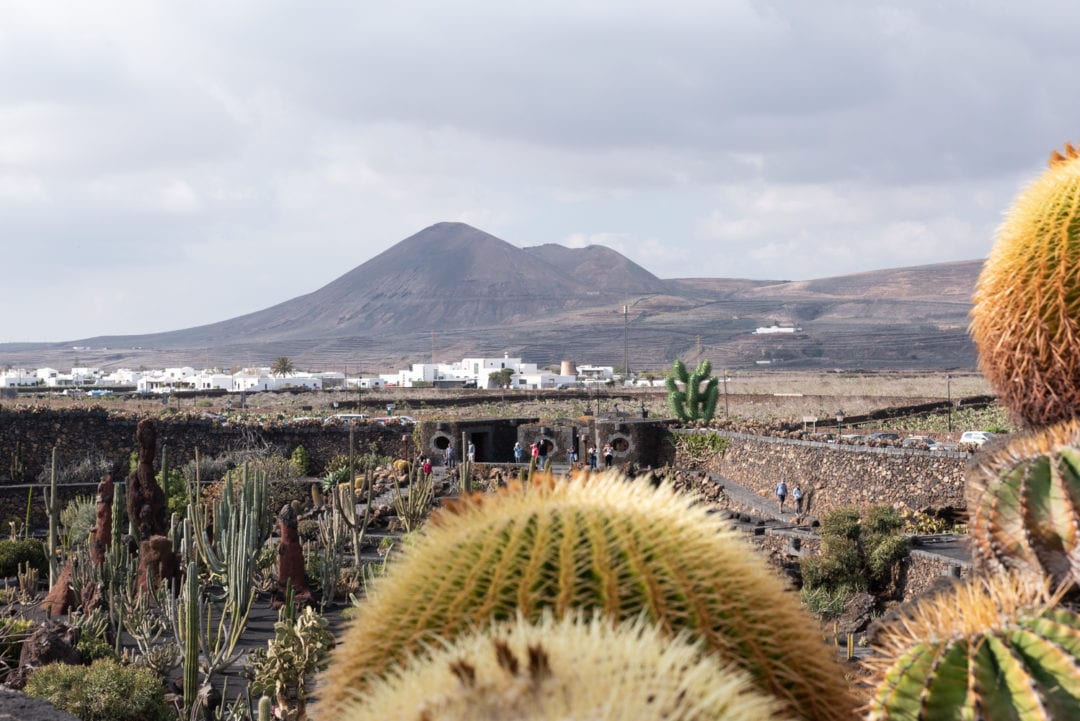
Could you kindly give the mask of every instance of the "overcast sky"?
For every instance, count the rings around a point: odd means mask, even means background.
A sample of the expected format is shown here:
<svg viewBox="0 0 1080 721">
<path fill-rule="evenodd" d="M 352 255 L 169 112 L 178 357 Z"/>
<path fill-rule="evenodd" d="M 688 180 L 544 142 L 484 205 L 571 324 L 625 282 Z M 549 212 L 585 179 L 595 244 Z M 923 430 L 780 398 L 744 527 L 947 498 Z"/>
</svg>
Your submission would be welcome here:
<svg viewBox="0 0 1080 721">
<path fill-rule="evenodd" d="M 1080 3 L 982 0 L 595 1 L 397 2 L 14 2 L 0 0 L 0 342 L 55 340 L 172 330 L 222 320 L 312 291 L 433 222 L 465 221 L 520 247 L 545 243 L 610 245 L 661 277 L 709 276 L 798 279 L 986 256 L 1010 198 L 1042 170 L 1050 150 L 1079 139 Z"/>
</svg>

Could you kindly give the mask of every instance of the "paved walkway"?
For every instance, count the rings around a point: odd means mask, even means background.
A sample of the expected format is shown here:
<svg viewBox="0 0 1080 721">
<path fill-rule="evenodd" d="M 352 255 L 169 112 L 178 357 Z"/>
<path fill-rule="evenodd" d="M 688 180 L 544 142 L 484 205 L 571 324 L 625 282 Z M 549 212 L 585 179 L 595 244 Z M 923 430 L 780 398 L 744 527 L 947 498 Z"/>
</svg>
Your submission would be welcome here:
<svg viewBox="0 0 1080 721">
<path fill-rule="evenodd" d="M 723 487 L 725 493 L 735 506 L 745 509 L 750 509 L 747 512 L 762 519 L 778 521 L 787 524 L 792 524 L 796 518 L 794 501 L 789 497 L 785 505 L 785 510 L 783 514 L 779 512 L 776 497 L 772 495 L 764 497 L 749 489 L 729 479 L 713 474 L 709 474 L 710 478 Z M 800 525 L 808 525 L 818 519 L 808 514 L 802 514 Z"/>
</svg>

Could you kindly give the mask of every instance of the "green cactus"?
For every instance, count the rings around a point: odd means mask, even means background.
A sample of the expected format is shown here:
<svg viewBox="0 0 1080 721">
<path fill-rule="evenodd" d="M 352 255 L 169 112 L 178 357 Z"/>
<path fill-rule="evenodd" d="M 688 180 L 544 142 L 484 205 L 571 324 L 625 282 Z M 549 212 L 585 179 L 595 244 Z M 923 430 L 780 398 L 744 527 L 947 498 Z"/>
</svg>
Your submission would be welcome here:
<svg viewBox="0 0 1080 721">
<path fill-rule="evenodd" d="M 990 573 L 1011 570 L 1033 574 L 1037 579 L 1047 574 L 1056 586 L 1068 583 L 1080 583 L 1080 434 L 1080 422 L 1069 421 L 1013 440 L 1003 448 L 977 456 L 967 471 L 967 503 L 974 561 L 980 567 Z"/>
<path fill-rule="evenodd" d="M 656 488 L 644 481 L 631 482 L 616 472 L 565 479 L 540 476 L 523 487 L 516 484 L 493 496 L 472 497 L 434 516 L 363 602 L 321 686 L 322 717 L 331 718 L 342 703 L 426 643 L 437 638 L 451 640 L 478 624 L 522 616 L 535 622 L 549 608 L 558 618 L 580 610 L 595 610 L 618 622 L 642 615 L 671 635 L 687 630 L 703 640 L 709 651 L 749 672 L 758 688 L 781 699 L 786 713 L 813 720 L 850 719 L 855 704 L 840 669 L 824 643 L 815 622 L 801 608 L 798 599 L 725 521 L 692 504 L 666 483 Z"/>
<path fill-rule="evenodd" d="M 381 721 L 385 719 L 437 719 L 441 721 L 552 721 L 564 719 L 589 719 L 593 721 L 633 721 L 662 718 L 671 721 L 757 721 L 795 718 L 782 713 L 779 703 L 755 689 L 746 673 L 722 664 L 684 636 L 672 641 L 659 629 L 640 618 L 617 627 L 598 617 L 585 622 L 577 614 L 555 621 L 549 612 L 534 626 L 521 618 L 464 636 L 453 643 L 413 658 L 408 666 L 373 684 L 372 690 L 341 713 L 341 721 Z"/>
<path fill-rule="evenodd" d="M 1048 583 L 1037 585 L 1016 575 L 1003 574 L 991 579 L 976 579 L 918 605 L 910 615 L 886 630 L 880 651 L 870 662 L 877 680 L 869 708 L 868 721 L 949 721 L 962 719 L 1063 721 L 1076 718 L 1080 703 L 1080 618 L 1072 611 L 1054 607 L 1060 599 L 1050 596 Z"/>
<path fill-rule="evenodd" d="M 719 394 L 718 379 L 711 375 L 711 362 L 703 359 L 692 373 L 689 373 L 682 360 L 676 360 L 673 365 L 672 373 L 667 376 L 666 383 L 669 406 L 676 417 L 683 422 L 702 420 L 707 422 L 713 418 Z"/>
<path fill-rule="evenodd" d="M 1065 154 L 1053 153 L 1049 168 L 1017 197 L 999 231 L 998 238 L 982 270 L 973 300 L 971 333 L 979 352 L 980 368 L 1012 415 L 1028 426 L 1044 426 L 1080 415 L 1080 275 L 1075 271 L 1080 263 L 1080 154 L 1068 144 Z"/>
</svg>

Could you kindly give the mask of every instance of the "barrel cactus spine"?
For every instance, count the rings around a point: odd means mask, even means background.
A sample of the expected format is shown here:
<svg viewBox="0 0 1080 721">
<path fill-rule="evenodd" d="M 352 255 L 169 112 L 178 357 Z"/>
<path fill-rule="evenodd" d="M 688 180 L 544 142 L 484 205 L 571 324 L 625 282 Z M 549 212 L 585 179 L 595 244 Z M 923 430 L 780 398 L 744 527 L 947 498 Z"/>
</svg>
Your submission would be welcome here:
<svg viewBox="0 0 1080 721">
<path fill-rule="evenodd" d="M 981 369 L 1015 419 L 1030 427 L 1044 426 L 1080 415 L 1080 274 L 1076 273 L 1080 263 L 1080 152 L 1068 144 L 1064 153 L 1052 154 L 1049 168 L 1017 197 L 998 233 L 998 238 L 984 266 L 973 298 L 971 333 L 978 348 Z"/>
<path fill-rule="evenodd" d="M 724 665 L 683 634 L 673 639 L 641 618 L 617 625 L 596 615 L 587 621 L 578 613 L 556 621 L 549 611 L 535 625 L 521 618 L 469 632 L 448 645 L 420 650 L 406 666 L 375 682 L 370 690 L 340 714 L 341 721 L 380 721 L 390 718 L 428 718 L 443 721 L 503 720 L 536 721 L 577 718 L 598 721 L 628 721 L 663 718 L 672 721 L 750 721 L 794 719 L 782 713 L 779 702 L 756 689 L 745 672 Z"/>
<path fill-rule="evenodd" d="M 453 512 L 439 512 L 375 585 L 343 637 L 322 683 L 320 712 L 329 718 L 343 702 L 433 639 L 452 640 L 476 626 L 521 615 L 534 622 L 548 609 L 559 618 L 575 612 L 595 610 L 618 622 L 642 615 L 671 635 L 687 630 L 703 640 L 709 651 L 749 672 L 757 688 L 780 699 L 787 714 L 806 719 L 850 719 L 856 703 L 833 652 L 824 645 L 816 622 L 802 610 L 798 599 L 729 525 L 665 484 L 656 489 L 646 482 L 631 482 L 616 472 L 564 480 L 541 476 L 525 487 L 515 486 L 477 501 L 462 501 Z"/>
<path fill-rule="evenodd" d="M 1080 427 L 1080 421 L 1068 421 L 1013 439 L 1006 446 L 977 455 L 967 472 L 967 502 L 973 557 L 977 566 L 991 573 L 1009 570 L 1031 574 L 1038 579 L 1047 574 L 1054 586 L 1080 583 Z"/>
<path fill-rule="evenodd" d="M 1002 574 L 991 578 L 979 577 L 916 605 L 915 609 L 886 630 L 878 653 L 868 661 L 876 681 L 869 706 L 868 721 L 933 721 L 948 719 L 1001 719 L 1059 721 L 1076 718 L 1076 709 L 1080 707 L 1080 615 L 1059 607 L 1060 595 L 1051 595 L 1049 582 L 1033 583 L 1030 577 Z"/>
</svg>

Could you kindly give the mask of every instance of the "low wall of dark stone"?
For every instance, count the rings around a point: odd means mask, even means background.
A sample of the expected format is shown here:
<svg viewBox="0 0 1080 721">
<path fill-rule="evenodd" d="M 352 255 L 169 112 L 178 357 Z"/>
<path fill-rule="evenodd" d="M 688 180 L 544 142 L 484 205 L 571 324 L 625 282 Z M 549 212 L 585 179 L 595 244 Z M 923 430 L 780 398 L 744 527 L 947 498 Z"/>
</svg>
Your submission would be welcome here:
<svg viewBox="0 0 1080 721">
<path fill-rule="evenodd" d="M 860 508 L 881 504 L 918 510 L 950 508 L 964 509 L 964 465 L 969 456 L 965 453 L 937 452 L 887 447 L 871 447 L 796 440 L 711 431 L 729 439 L 729 444 L 723 453 L 707 462 L 705 469 L 770 499 L 778 482 L 783 479 L 791 490 L 797 483 L 803 489 L 808 514 L 818 517 L 837 508 L 854 506 Z"/>
<path fill-rule="evenodd" d="M 0 522 L 9 517 L 24 518 L 28 489 L 20 486 L 34 483 L 50 465 L 53 448 L 57 448 L 58 466 L 76 464 L 87 458 L 105 459 L 121 477 L 127 477 L 130 453 L 136 450 L 135 433 L 138 418 L 111 414 L 101 408 L 65 410 L 36 409 L 23 411 L 0 410 Z M 156 421 L 159 448 L 156 465 L 160 464 L 161 448 L 166 447 L 169 465 L 176 468 L 193 460 L 197 448 L 202 457 L 215 457 L 234 451 L 265 449 L 288 456 L 301 444 L 307 451 L 311 460 L 310 472 L 318 475 L 331 457 L 348 452 L 349 431 L 346 425 L 326 426 L 319 424 L 224 425 L 217 421 L 203 418 L 181 417 Z M 403 451 L 402 434 L 411 434 L 411 427 L 371 425 L 356 426 L 355 441 L 357 452 L 366 452 L 373 442 L 381 454 L 400 456 Z M 77 495 L 94 495 L 94 485 L 60 488 L 61 499 L 66 500 Z M 34 506 L 40 505 L 41 494 L 35 489 Z"/>
</svg>

